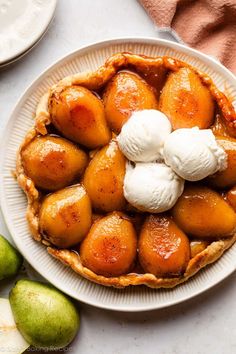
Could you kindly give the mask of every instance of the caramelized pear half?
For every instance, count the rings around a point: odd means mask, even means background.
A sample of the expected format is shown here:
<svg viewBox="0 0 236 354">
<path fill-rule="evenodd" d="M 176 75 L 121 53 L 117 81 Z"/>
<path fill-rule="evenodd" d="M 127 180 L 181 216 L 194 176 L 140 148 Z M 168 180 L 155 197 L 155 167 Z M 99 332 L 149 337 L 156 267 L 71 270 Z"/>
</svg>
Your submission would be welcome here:
<svg viewBox="0 0 236 354">
<path fill-rule="evenodd" d="M 86 189 L 91 200 L 92 204 L 95 209 L 108 212 L 109 211 L 122 210 L 125 206 L 126 203 L 123 192 L 123 184 L 125 172 L 125 165 L 126 159 L 119 149 L 117 142 L 112 140 L 109 144 L 96 153 L 86 170 L 83 181 Z"/>
<path fill-rule="evenodd" d="M 88 235 L 83 241 L 80 248 L 80 256 L 82 264 L 94 272 L 94 273 L 108 277 L 117 276 L 128 273 L 132 268 L 136 257 L 137 243 L 137 238 L 135 230 L 132 224 L 124 214 L 115 212 L 100 219 L 93 224 Z"/>
<path fill-rule="evenodd" d="M 229 204 L 216 192 L 204 186 L 190 185 L 185 188 L 184 192 L 178 200 L 173 209 L 172 212 L 174 219 L 181 229 L 186 233 L 201 238 L 209 238 L 226 237 L 232 235 L 236 228 L 236 214 Z"/>
<path fill-rule="evenodd" d="M 226 196 L 227 200 L 234 210 L 236 213 L 236 186 L 235 186 L 227 192 Z"/>
<path fill-rule="evenodd" d="M 209 182 L 213 187 L 222 188 L 226 188 L 234 186 L 236 183 L 236 139 L 228 137 L 217 137 L 217 142 L 225 151 L 227 155 L 227 167 L 225 170 L 218 172 L 215 174 L 209 177 Z"/>
<path fill-rule="evenodd" d="M 189 68 L 182 68 L 170 74 L 162 90 L 159 103 L 159 109 L 168 116 L 172 124 L 173 129 L 198 127 L 203 129 L 205 128 L 209 128 L 213 121 L 214 109 L 214 103 L 209 90 L 206 86 L 204 86 L 199 77 Z"/>
<path fill-rule="evenodd" d="M 79 185 L 74 185 L 48 195 L 44 200 L 41 206 L 39 217 L 39 224 L 41 233 L 54 245 L 61 248 L 67 248 L 77 244 L 85 237 L 89 230 L 92 222 L 91 204 L 88 196 L 83 186 Z"/>
<path fill-rule="evenodd" d="M 140 76 L 136 74 L 131 72 L 121 71 L 114 76 L 107 86 L 104 93 L 103 98 L 105 109 L 106 118 L 111 129 L 118 133 L 119 133 L 123 125 L 129 118 L 132 112 L 147 109 L 157 109 L 158 106 L 156 97 L 152 88 Z"/>
<path fill-rule="evenodd" d="M 56 136 L 38 136 L 22 149 L 21 154 L 22 162 L 26 175 L 31 178 L 37 187 L 46 190 L 54 191 L 64 187 L 70 184 L 81 176 L 84 171 L 86 166 L 88 163 L 88 158 L 85 152 L 80 149 L 74 144 L 67 140 Z"/>
<path fill-rule="evenodd" d="M 139 249 L 139 260 L 141 265 L 146 272 L 156 275 L 158 277 L 178 276 L 184 273 L 190 257 L 190 247 L 188 237 L 179 228 L 171 218 L 160 215 L 149 215 L 146 219 L 141 230 L 138 247 Z"/>
<path fill-rule="evenodd" d="M 72 86 L 66 88 L 61 92 L 53 94 L 50 100 L 50 110 L 52 122 L 54 125 L 62 135 L 73 141 L 81 144 L 89 148 L 95 148 L 107 144 L 111 138 L 111 133 L 107 125 L 105 118 L 104 108 L 101 100 L 86 88 L 79 86 Z"/>
</svg>

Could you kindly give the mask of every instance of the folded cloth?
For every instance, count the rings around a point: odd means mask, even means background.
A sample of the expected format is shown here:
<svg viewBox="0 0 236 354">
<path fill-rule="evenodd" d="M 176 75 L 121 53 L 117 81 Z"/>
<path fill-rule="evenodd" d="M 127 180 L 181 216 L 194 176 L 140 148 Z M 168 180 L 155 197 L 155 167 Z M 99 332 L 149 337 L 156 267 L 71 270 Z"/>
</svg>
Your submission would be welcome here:
<svg viewBox="0 0 236 354">
<path fill-rule="evenodd" d="M 236 0 L 139 0 L 158 28 L 171 28 L 183 42 L 195 48 L 215 57 L 219 60 L 227 67 L 236 74 Z"/>
</svg>

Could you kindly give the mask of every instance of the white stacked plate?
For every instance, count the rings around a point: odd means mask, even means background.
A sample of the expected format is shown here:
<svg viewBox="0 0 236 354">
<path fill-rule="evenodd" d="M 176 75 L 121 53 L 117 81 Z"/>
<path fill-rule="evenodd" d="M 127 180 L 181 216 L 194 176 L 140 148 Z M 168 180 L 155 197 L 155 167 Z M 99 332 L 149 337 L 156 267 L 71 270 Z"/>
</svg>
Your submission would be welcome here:
<svg viewBox="0 0 236 354">
<path fill-rule="evenodd" d="M 105 287 L 91 282 L 81 277 L 48 254 L 44 246 L 34 240 L 30 234 L 25 216 L 27 203 L 26 197 L 12 176 L 12 172 L 15 168 L 16 153 L 28 130 L 33 126 L 36 107 L 40 98 L 47 90 L 51 86 L 63 77 L 79 72 L 96 70 L 112 54 L 124 51 L 129 51 L 151 56 L 173 56 L 190 64 L 209 75 L 214 81 L 218 88 L 224 91 L 226 87 L 228 95 L 236 100 L 236 78 L 232 73 L 215 60 L 197 51 L 179 44 L 167 41 L 148 38 L 125 38 L 101 42 L 80 49 L 66 56 L 54 64 L 38 77 L 24 93 L 13 111 L 1 140 L 0 157 L 0 202 L 5 220 L 16 245 L 27 260 L 42 276 L 64 292 L 76 299 L 95 306 L 108 309 L 123 311 L 141 311 L 166 307 L 186 300 L 208 289 L 221 281 L 236 270 L 236 243 L 215 263 L 207 267 L 185 283 L 171 290 L 163 289 L 152 289 L 142 286 L 130 287 L 121 290 Z"/>
<path fill-rule="evenodd" d="M 14 62 L 20 58 L 33 48 L 43 36 L 47 30 L 54 14 L 57 0 L 0 0 L 0 68 L 4 67 Z"/>
</svg>

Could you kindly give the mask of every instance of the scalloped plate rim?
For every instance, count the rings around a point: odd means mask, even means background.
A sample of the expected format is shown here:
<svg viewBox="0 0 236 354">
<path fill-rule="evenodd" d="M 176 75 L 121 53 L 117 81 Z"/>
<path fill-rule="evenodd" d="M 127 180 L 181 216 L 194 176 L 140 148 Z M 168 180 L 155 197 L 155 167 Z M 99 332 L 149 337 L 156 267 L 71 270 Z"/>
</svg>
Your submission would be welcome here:
<svg viewBox="0 0 236 354">
<path fill-rule="evenodd" d="M 217 66 L 221 74 L 236 85 L 236 77 L 217 60 L 184 45 L 161 39 L 157 39 L 152 37 L 123 37 L 119 38 L 109 39 L 85 45 L 63 56 L 45 69 L 26 89 L 17 101 L 15 106 L 1 135 L 0 152 L 0 162 L 3 167 L 5 148 L 10 131 L 15 121 L 15 116 L 17 112 L 32 92 L 49 72 L 75 56 L 76 54 L 80 54 L 111 45 L 129 43 L 142 43 L 148 45 L 159 45 L 163 47 L 169 47 L 173 49 L 202 60 L 208 65 L 212 67 Z M 65 288 L 60 280 L 54 279 L 52 274 L 43 269 L 38 269 L 36 263 L 33 258 L 29 260 L 29 256 L 23 246 L 15 235 L 17 232 L 11 222 L 5 201 L 4 200 L 4 192 L 3 174 L 1 170 L 0 175 L 0 200 L 3 217 L 12 237 L 13 240 L 25 258 L 37 272 L 63 292 L 80 301 L 96 307 L 111 310 L 131 312 L 136 312 L 147 311 L 169 307 L 190 299 L 208 290 L 222 281 L 236 270 L 236 262 L 225 272 L 218 274 L 218 279 L 214 279 L 212 283 L 207 283 L 198 290 L 189 295 L 184 295 L 178 299 L 172 299 L 161 304 L 153 304 L 137 305 L 133 306 L 132 304 L 124 305 L 107 304 L 94 301 L 90 301 L 86 299 L 86 296 L 77 296 L 67 288 Z M 159 290 L 151 289 L 150 291 L 157 291 Z M 178 286 L 184 286 L 185 283 Z M 123 290 L 118 289 L 119 292 Z"/>
</svg>

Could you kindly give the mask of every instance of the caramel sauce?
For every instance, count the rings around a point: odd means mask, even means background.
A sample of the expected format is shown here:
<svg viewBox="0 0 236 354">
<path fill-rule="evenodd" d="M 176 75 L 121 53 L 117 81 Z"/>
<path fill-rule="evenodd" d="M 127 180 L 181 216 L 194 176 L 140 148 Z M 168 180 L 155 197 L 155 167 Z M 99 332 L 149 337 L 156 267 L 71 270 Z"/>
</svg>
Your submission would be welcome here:
<svg viewBox="0 0 236 354">
<path fill-rule="evenodd" d="M 195 68 L 175 58 L 167 57 L 168 56 L 154 58 L 143 55 L 137 55 L 130 53 L 120 53 L 112 56 L 94 73 L 85 77 L 74 75 L 70 78 L 66 78 L 51 90 L 51 97 L 56 91 L 58 94 L 63 87 L 63 82 L 65 86 L 80 85 L 90 89 L 95 96 L 100 99 L 104 89 L 108 83 L 118 71 L 127 70 L 141 76 L 153 89 L 158 99 L 169 73 L 178 71 L 180 68 L 187 67 L 194 71 L 198 76 L 203 84 L 208 88 L 217 106 L 214 124 L 210 127 L 215 135 L 227 136 L 236 138 L 236 113 L 232 103 L 232 98 L 219 90 L 209 76 Z M 36 209 L 34 204 L 41 203 L 42 193 L 38 192 L 31 180 L 30 189 L 27 183 L 19 182 L 29 199 L 28 218 L 32 233 L 35 239 L 42 241 L 39 229 L 37 229 L 38 213 L 38 206 Z M 22 147 L 36 136 L 41 131 L 37 130 L 37 126 L 44 129 L 48 133 L 52 133 L 57 132 L 51 123 L 50 116 L 48 110 L 36 115 L 36 122 L 35 129 L 29 132 Z M 141 228 L 145 214 L 136 213 L 133 209 L 127 211 L 128 216 L 136 228 L 138 233 Z M 193 241 L 191 244 L 191 253 L 192 257 L 203 251 L 208 245 L 208 241 Z M 235 187 L 228 191 L 224 191 L 224 195 L 230 205 L 236 208 L 236 192 Z M 28 181 L 30 180 L 26 175 L 22 166 L 20 153 L 19 155 L 17 171 L 16 173 L 17 177 L 22 176 Z M 144 272 L 139 263 L 137 261 L 131 273 L 141 278 Z M 79 256 L 79 245 L 70 250 Z M 93 221 L 99 220 L 102 215 L 93 215 Z M 90 150 L 90 157 L 93 157 L 97 150 Z M 77 109 L 76 108 L 73 115 L 77 115 Z"/>
</svg>

